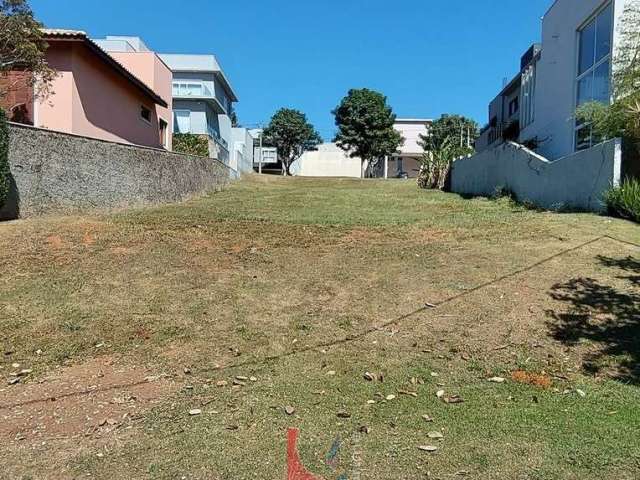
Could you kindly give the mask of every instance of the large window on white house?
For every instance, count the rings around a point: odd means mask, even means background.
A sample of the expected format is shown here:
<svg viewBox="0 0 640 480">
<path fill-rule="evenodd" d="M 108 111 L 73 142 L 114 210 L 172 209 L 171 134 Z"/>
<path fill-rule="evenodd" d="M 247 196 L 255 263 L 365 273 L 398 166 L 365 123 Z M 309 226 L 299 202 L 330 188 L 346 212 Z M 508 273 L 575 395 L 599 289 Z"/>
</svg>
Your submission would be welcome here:
<svg viewBox="0 0 640 480">
<path fill-rule="evenodd" d="M 174 110 L 174 133 L 191 133 L 191 112 L 187 110 Z"/>
<path fill-rule="evenodd" d="M 596 101 L 606 103 L 610 102 L 611 92 L 610 83 L 613 28 L 613 10 L 612 3 L 609 3 L 584 27 L 579 32 L 579 46 L 576 107 L 578 107 L 588 102 Z M 598 142 L 589 124 L 576 122 L 575 141 L 575 150 L 581 150 L 589 148 Z"/>
</svg>

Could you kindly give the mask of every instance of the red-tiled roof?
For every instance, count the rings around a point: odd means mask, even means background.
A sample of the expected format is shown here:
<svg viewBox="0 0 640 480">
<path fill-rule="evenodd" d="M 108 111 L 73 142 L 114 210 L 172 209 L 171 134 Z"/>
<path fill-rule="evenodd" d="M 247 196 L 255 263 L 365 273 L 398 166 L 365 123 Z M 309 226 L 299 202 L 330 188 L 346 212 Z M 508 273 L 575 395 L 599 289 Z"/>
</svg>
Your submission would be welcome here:
<svg viewBox="0 0 640 480">
<path fill-rule="evenodd" d="M 88 48 L 121 75 L 157 104 L 163 107 L 168 107 L 167 102 L 114 58 L 101 48 L 88 37 L 86 32 L 74 30 L 52 29 L 44 29 L 43 31 L 45 40 L 50 41 L 81 41 Z"/>
</svg>

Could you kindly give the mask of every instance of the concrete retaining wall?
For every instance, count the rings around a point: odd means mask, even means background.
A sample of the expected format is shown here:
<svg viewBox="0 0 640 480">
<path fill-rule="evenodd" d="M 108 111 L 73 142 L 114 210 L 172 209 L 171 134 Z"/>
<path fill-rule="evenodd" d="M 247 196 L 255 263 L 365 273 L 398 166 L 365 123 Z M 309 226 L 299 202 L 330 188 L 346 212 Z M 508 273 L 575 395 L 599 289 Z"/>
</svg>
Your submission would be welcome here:
<svg viewBox="0 0 640 480">
<path fill-rule="evenodd" d="M 175 202 L 222 187 L 228 183 L 232 174 L 229 168 L 217 160 L 177 154 L 161 150 L 108 142 L 10 123 L 10 146 L 9 159 L 12 176 L 10 199 L 0 211 L 0 219 L 8 219 L 53 213 L 68 213 L 90 209 L 110 209 Z"/>
<path fill-rule="evenodd" d="M 601 200 L 602 193 L 611 186 L 619 184 L 621 177 L 622 147 L 621 140 L 615 139 L 588 149 L 559 159 L 552 162 L 518 144 L 510 142 L 467 158 L 463 158 L 454 162 L 451 175 L 452 191 L 460 194 L 490 196 L 499 188 L 505 188 L 514 193 L 520 201 L 527 201 L 544 208 L 557 209 L 563 208 L 596 211 L 605 210 Z"/>
</svg>

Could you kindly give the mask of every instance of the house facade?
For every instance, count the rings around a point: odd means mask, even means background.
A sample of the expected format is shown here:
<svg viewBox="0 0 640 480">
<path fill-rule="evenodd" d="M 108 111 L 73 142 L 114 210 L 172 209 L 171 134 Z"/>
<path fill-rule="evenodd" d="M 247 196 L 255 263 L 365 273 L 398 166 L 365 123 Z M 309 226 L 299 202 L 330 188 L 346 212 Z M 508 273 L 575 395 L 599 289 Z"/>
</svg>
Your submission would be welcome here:
<svg viewBox="0 0 640 480">
<path fill-rule="evenodd" d="M 104 140 L 158 148 L 162 148 L 162 130 L 156 107 L 169 108 L 169 104 L 156 92 L 95 43 L 83 31 L 57 30 L 45 30 L 44 36 L 49 46 L 46 55 L 47 63 L 58 73 L 50 88 L 50 94 L 45 98 L 35 97 L 30 87 L 24 85 L 22 93 L 13 95 L 8 101 L 25 100 L 18 110 L 15 105 L 3 105 L 12 116 L 20 110 L 20 119 L 12 118 L 37 127 Z"/>
<path fill-rule="evenodd" d="M 108 36 L 104 39 L 94 39 L 93 41 L 163 98 L 168 105 L 166 107 L 158 104 L 155 108 L 159 123 L 159 134 L 161 143 L 166 149 L 171 150 L 172 146 L 173 123 L 172 104 L 172 72 L 157 54 L 149 49 L 140 37 Z"/>
<path fill-rule="evenodd" d="M 417 178 L 419 174 L 424 149 L 420 144 L 420 135 L 427 135 L 429 128 L 432 123 L 431 119 L 420 119 L 398 118 L 394 125 L 394 129 L 400 133 L 405 140 L 403 144 L 395 155 L 389 156 L 385 161 L 384 173 L 383 174 L 384 178 Z"/>
<path fill-rule="evenodd" d="M 492 195 L 498 188 L 509 190 L 519 199 L 547 208 L 567 208 L 597 211 L 604 210 L 603 194 L 608 188 L 621 182 L 625 166 L 620 138 L 604 142 L 595 136 L 590 124 L 578 121 L 575 114 L 578 107 L 588 102 L 611 103 L 613 91 L 611 81 L 624 13 L 627 7 L 640 8 L 639 0 L 555 0 L 542 19 L 542 42 L 534 45 L 522 56 L 518 73 L 489 105 L 489 121 L 476 143 L 476 155 L 456 160 L 452 165 L 451 179 L 452 191 L 470 195 Z"/>
<path fill-rule="evenodd" d="M 233 110 L 233 105 L 238 99 L 230 83 L 221 68 L 215 56 L 211 55 L 197 55 L 161 54 L 161 58 L 172 70 L 173 80 L 172 84 L 174 133 L 188 133 L 207 137 L 211 156 L 228 164 L 231 159 L 231 150 L 233 146 L 232 125 L 231 117 Z"/>
<path fill-rule="evenodd" d="M 556 0 L 544 16 L 542 22 L 542 43 L 534 45 L 522 56 L 518 73 L 491 103 L 489 107 L 489 123 L 483 130 L 475 146 L 479 152 L 494 147 L 509 139 L 532 148 L 537 153 L 551 161 L 592 147 L 599 141 L 593 136 L 589 125 L 581 125 L 576 121 L 575 112 L 577 107 L 589 101 L 609 102 L 612 94 L 610 83 L 613 59 L 616 54 L 616 42 L 624 9 L 634 0 Z"/>
<path fill-rule="evenodd" d="M 250 132 L 247 128 L 240 127 L 232 128 L 232 146 L 229 166 L 241 175 L 241 174 L 253 171 L 254 157 L 254 139 Z"/>
</svg>

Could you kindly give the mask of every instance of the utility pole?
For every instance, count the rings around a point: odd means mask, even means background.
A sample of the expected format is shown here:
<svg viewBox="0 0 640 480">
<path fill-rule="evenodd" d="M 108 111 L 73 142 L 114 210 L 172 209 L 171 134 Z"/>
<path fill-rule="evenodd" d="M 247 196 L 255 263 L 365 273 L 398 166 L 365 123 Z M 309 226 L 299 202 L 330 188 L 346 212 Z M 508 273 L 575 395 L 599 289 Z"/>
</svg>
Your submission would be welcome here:
<svg viewBox="0 0 640 480">
<path fill-rule="evenodd" d="M 261 129 L 259 137 L 259 174 L 262 174 L 263 152 L 263 130 Z"/>
</svg>

